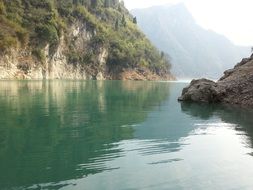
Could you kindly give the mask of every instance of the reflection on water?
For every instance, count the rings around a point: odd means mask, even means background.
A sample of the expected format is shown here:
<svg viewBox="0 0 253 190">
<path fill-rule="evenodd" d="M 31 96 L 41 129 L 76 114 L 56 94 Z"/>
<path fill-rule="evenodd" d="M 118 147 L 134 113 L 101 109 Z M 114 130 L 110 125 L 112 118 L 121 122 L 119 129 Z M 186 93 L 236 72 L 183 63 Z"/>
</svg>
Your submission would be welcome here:
<svg viewBox="0 0 253 190">
<path fill-rule="evenodd" d="M 103 81 L 35 81 L 31 82 L 23 81 L 1 81 L 0 87 L 0 189 L 87 189 L 91 190 L 112 189 L 195 189 L 250 189 L 253 185 L 251 178 L 253 174 L 253 142 L 253 110 L 215 105 L 180 104 L 176 100 L 185 84 L 173 83 Z"/>
<path fill-rule="evenodd" d="M 242 137 L 248 142 L 245 142 L 247 147 L 248 146 L 253 147 L 253 109 L 247 108 L 241 108 L 236 106 L 222 105 L 215 105 L 217 104 L 211 105 L 204 104 L 188 103 L 181 103 L 181 107 L 183 112 L 195 117 L 198 118 L 207 120 L 213 117 L 217 117 L 223 122 L 221 126 L 230 126 L 231 128 L 231 124 L 238 135 L 242 135 Z"/>
<path fill-rule="evenodd" d="M 103 162 L 119 157 L 123 154 L 116 143 L 125 139 L 131 139 L 133 136 L 133 130 L 132 125 L 142 122 L 147 116 L 147 112 L 154 106 L 159 104 L 168 97 L 168 84 L 162 84 L 158 85 L 154 83 L 106 82 L 57 81 L 47 82 L 36 81 L 34 82 L 0 82 L 0 174 L 0 183 L 2 187 L 21 186 L 27 186 L 38 183 L 53 182 L 84 177 L 90 174 L 94 174 L 102 171 L 116 169 L 113 167 L 107 167 Z"/>
</svg>

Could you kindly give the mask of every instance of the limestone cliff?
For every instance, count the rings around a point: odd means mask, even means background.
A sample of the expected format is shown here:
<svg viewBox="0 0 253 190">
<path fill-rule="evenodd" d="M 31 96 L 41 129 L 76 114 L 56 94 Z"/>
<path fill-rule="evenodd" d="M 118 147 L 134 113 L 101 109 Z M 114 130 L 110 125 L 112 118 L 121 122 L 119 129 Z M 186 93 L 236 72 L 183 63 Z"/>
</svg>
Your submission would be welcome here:
<svg viewBox="0 0 253 190">
<path fill-rule="evenodd" d="M 52 0 L 17 0 L 13 1 L 5 0 L 0 0 L 0 79 L 91 79 L 102 80 L 106 79 L 147 80 L 169 80 L 174 78 L 170 72 L 170 64 L 166 56 L 158 51 L 139 30 L 136 25 L 136 21 L 129 13 L 122 2 L 115 0 Z"/>
<path fill-rule="evenodd" d="M 68 49 L 67 45 L 65 41 L 66 36 L 61 36 L 58 44 L 52 55 L 50 55 L 50 45 L 46 44 L 42 51 L 43 56 L 43 60 L 39 60 L 36 56 L 34 56 L 31 48 L 29 47 L 11 48 L 8 53 L 4 54 L 0 57 L 0 79 L 83 79 L 87 80 L 89 79 L 104 80 L 106 76 L 105 69 L 106 60 L 108 56 L 108 51 L 105 47 L 101 47 L 96 50 L 96 61 L 100 67 L 95 71 L 88 71 L 88 68 L 83 65 L 79 63 L 74 64 L 69 62 L 67 53 Z M 80 50 L 87 42 L 91 40 L 92 34 L 85 29 L 81 23 L 72 26 L 68 35 L 68 38 L 73 39 L 75 38 L 76 48 Z"/>
</svg>

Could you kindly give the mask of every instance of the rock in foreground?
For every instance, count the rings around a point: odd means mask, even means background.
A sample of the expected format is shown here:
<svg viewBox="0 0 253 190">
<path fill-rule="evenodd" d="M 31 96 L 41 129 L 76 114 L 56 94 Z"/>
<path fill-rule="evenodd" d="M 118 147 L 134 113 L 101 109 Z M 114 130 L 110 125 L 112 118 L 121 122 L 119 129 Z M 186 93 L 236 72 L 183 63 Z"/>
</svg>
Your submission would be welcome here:
<svg viewBox="0 0 253 190">
<path fill-rule="evenodd" d="M 200 79 L 198 80 L 192 80 L 192 81 L 189 86 L 183 89 L 182 96 L 180 97 L 179 98 L 180 101 L 185 101 L 204 102 L 215 102 L 219 100 L 217 98 L 219 93 L 217 89 L 217 84 L 214 82 L 210 80 L 206 79 Z"/>
<path fill-rule="evenodd" d="M 188 87 L 184 88 L 181 97 L 178 98 L 179 101 L 205 102 L 208 103 L 222 103 L 235 104 L 247 106 L 253 106 L 253 55 L 249 58 L 245 58 L 232 69 L 228 70 L 224 72 L 224 76 L 216 82 L 206 79 L 193 80 Z"/>
</svg>

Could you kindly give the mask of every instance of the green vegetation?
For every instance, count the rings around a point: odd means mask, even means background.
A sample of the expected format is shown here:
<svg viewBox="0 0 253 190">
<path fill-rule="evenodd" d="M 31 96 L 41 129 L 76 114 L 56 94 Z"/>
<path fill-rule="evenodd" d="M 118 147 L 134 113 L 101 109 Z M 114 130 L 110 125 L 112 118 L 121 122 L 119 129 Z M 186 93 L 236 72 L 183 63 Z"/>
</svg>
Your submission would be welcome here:
<svg viewBox="0 0 253 190">
<path fill-rule="evenodd" d="M 123 1 L 115 0 L 11 0 L 0 0 L 0 53 L 7 53 L 10 48 L 22 47 L 25 46 L 33 50 L 33 55 L 42 61 L 44 58 L 41 51 L 48 43 L 50 48 L 50 54 L 54 53 L 62 35 L 65 35 L 68 48 L 66 52 L 69 62 L 73 64 L 80 63 L 95 67 L 97 63 L 96 58 L 98 53 L 98 49 L 102 47 L 109 50 L 107 65 L 110 71 L 128 68 L 146 68 L 157 74 L 168 73 L 170 68 L 169 60 L 159 55 L 161 54 L 153 47 L 149 41 L 139 30 L 136 25 L 137 19 L 132 17 L 124 6 Z M 77 22 L 84 23 L 87 30 L 93 34 L 91 39 L 87 42 L 85 51 L 77 49 L 75 43 L 75 39 L 68 39 L 70 26 Z"/>
</svg>

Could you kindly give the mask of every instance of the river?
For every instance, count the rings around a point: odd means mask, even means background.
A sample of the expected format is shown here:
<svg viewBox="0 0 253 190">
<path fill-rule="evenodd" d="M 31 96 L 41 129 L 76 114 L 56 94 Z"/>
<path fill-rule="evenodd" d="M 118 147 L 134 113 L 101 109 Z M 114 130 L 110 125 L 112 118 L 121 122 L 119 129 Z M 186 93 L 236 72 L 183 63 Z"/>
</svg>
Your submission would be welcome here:
<svg viewBox="0 0 253 190">
<path fill-rule="evenodd" d="M 177 98 L 187 83 L 153 82 L 89 81 L 65 81 L 0 81 L 0 189 L 33 189 L 128 190 L 147 190 L 151 189 L 160 190 L 201 190 L 252 189 L 253 185 L 253 110 L 229 106 L 199 104 L 179 103 Z"/>
</svg>

